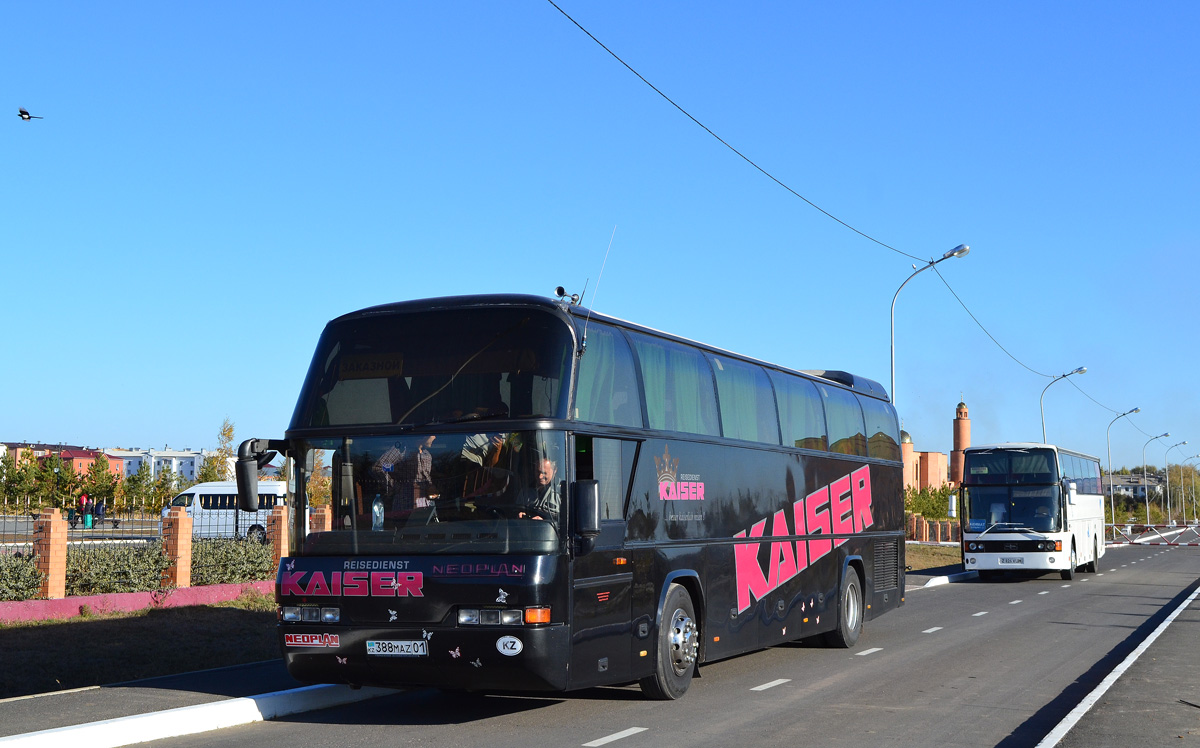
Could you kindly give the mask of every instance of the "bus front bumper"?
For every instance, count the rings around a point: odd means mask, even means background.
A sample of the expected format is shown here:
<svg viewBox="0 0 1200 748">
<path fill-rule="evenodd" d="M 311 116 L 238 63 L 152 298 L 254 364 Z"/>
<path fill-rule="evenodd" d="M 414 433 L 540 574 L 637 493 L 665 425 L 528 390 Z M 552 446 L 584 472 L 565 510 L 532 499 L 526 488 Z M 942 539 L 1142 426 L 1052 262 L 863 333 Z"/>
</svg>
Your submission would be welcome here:
<svg viewBox="0 0 1200 748">
<path fill-rule="evenodd" d="M 1017 552 L 1013 553 L 973 552 L 968 551 L 964 556 L 964 567 L 965 571 L 1021 570 L 1042 571 L 1066 569 L 1070 564 L 1070 554 L 1065 552 Z"/>
<path fill-rule="evenodd" d="M 569 641 L 567 625 L 555 624 L 538 627 L 478 627 L 374 628 L 283 624 L 279 628 L 280 643 L 290 675 L 303 683 L 343 683 L 357 686 L 406 687 L 435 687 L 473 691 L 565 690 L 568 682 Z"/>
</svg>

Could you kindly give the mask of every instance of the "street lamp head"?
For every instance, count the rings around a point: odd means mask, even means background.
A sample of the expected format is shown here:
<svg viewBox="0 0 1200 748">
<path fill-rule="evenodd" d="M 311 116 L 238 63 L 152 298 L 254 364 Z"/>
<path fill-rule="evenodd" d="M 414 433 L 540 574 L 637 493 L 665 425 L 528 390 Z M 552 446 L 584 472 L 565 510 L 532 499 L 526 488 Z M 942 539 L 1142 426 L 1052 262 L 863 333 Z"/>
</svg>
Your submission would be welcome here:
<svg viewBox="0 0 1200 748">
<path fill-rule="evenodd" d="M 1087 372 L 1087 367 L 1079 367 L 1071 372 L 1070 373 L 1071 375 L 1078 374 L 1083 374 Z"/>
<path fill-rule="evenodd" d="M 1127 415 L 1129 414 L 1133 414 L 1140 413 L 1140 408 L 1135 408 L 1129 411 L 1128 411 Z"/>
<path fill-rule="evenodd" d="M 944 254 L 942 259 L 948 259 L 952 257 L 962 257 L 968 254 L 970 250 L 970 246 L 962 244 L 948 251 Z"/>
</svg>

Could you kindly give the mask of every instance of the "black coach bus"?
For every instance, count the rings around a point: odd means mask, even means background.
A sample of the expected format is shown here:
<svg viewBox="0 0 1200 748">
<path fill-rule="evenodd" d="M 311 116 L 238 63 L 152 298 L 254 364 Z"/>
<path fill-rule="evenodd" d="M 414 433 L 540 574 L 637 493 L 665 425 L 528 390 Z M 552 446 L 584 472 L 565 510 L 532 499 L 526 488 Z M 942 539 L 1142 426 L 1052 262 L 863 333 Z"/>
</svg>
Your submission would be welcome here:
<svg viewBox="0 0 1200 748">
<path fill-rule="evenodd" d="M 480 690 L 567 690 L 637 681 L 652 698 L 680 698 L 700 664 L 789 641 L 820 636 L 828 646 L 853 647 L 866 621 L 902 604 L 904 581 L 902 473 L 897 416 L 880 384 L 841 371 L 791 371 L 588 311 L 577 304 L 524 295 L 486 295 L 401 302 L 350 313 L 329 323 L 320 339 L 285 439 L 247 440 L 239 449 L 238 476 L 243 507 L 255 505 L 258 469 L 278 450 L 294 461 L 292 548 L 278 570 L 279 635 L 289 672 L 299 681 Z M 305 526 L 306 483 L 329 455 L 333 528 L 313 533 Z"/>
</svg>

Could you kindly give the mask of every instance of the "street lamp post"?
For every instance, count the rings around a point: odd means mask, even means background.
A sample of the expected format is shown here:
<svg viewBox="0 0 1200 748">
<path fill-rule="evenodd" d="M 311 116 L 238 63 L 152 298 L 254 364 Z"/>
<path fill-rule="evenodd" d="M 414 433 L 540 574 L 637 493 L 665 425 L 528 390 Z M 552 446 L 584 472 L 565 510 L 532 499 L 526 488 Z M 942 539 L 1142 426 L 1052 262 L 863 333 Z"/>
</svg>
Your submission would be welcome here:
<svg viewBox="0 0 1200 748">
<path fill-rule="evenodd" d="M 1171 433 L 1167 432 L 1158 436 L 1153 437 L 1146 442 L 1143 447 L 1143 486 L 1145 494 L 1146 521 L 1146 525 L 1150 526 L 1149 503 L 1149 488 L 1145 458 L 1145 452 L 1148 444 L 1158 439 L 1169 437 Z"/>
<path fill-rule="evenodd" d="M 1040 398 L 1041 417 L 1043 434 L 1043 443 L 1047 443 L 1045 423 L 1044 412 L 1044 397 L 1046 390 L 1055 383 L 1060 380 L 1075 374 L 1081 374 L 1086 373 L 1087 367 L 1078 367 L 1077 369 L 1059 376 L 1054 379 L 1044 388 Z"/>
<path fill-rule="evenodd" d="M 1110 508 L 1114 530 L 1114 543 L 1115 541 L 1115 526 L 1117 521 L 1115 513 L 1115 504 L 1113 492 L 1112 466 L 1111 453 L 1111 426 L 1118 420 L 1129 415 L 1139 413 L 1141 408 L 1134 408 L 1119 415 L 1111 421 L 1107 429 L 1106 433 L 1108 456 L 1109 486 L 1110 504 Z"/>
<path fill-rule="evenodd" d="M 967 255 L 970 250 L 969 245 L 961 244 L 945 253 L 938 260 L 931 260 L 924 266 L 918 269 L 900 286 L 895 294 L 891 305 L 890 326 L 891 356 L 891 395 L 893 406 L 895 403 L 895 352 L 894 315 L 896 300 L 901 290 L 918 274 L 933 267 L 944 260 L 954 257 L 961 257 Z"/>
<path fill-rule="evenodd" d="M 1197 509 L 1196 504 L 1195 481 L 1196 471 L 1193 465 L 1192 476 L 1192 488 L 1193 510 L 1193 525 L 1197 524 Z M 1200 454 L 1189 458 L 1184 461 L 1186 463 L 1200 458 Z M 1184 517 L 1186 523 L 1186 509 Z"/>
<path fill-rule="evenodd" d="M 1164 457 L 1164 474 L 1166 481 L 1166 511 L 1167 515 L 1166 520 L 1168 525 L 1171 524 L 1172 516 L 1170 495 L 1169 474 L 1169 451 L 1179 446 L 1188 444 L 1187 439 L 1177 444 L 1173 445 L 1165 450 Z"/>
</svg>

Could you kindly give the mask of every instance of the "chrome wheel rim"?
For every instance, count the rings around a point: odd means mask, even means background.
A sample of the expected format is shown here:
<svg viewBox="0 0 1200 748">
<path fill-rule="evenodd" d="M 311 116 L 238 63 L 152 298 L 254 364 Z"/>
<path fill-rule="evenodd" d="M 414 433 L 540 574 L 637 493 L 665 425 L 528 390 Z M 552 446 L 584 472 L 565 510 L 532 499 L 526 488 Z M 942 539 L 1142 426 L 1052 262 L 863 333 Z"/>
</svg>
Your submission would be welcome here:
<svg viewBox="0 0 1200 748">
<path fill-rule="evenodd" d="M 695 663 L 698 646 L 698 638 L 695 623 L 685 610 L 680 608 L 675 611 L 671 620 L 669 635 L 670 656 L 673 669 L 677 675 L 684 675 L 690 667 Z"/>
</svg>

